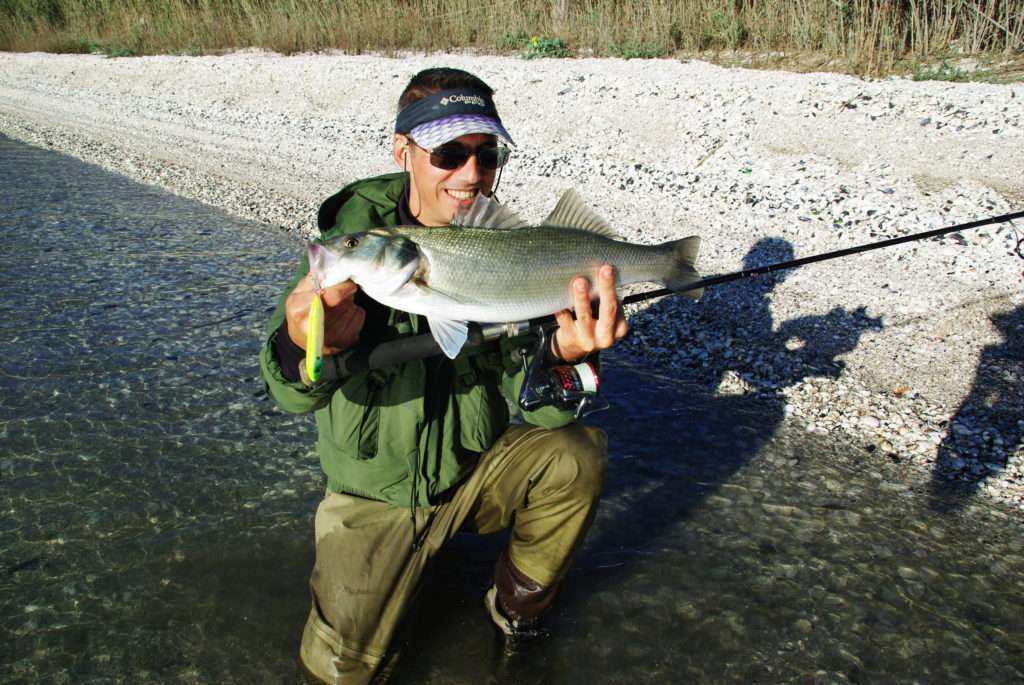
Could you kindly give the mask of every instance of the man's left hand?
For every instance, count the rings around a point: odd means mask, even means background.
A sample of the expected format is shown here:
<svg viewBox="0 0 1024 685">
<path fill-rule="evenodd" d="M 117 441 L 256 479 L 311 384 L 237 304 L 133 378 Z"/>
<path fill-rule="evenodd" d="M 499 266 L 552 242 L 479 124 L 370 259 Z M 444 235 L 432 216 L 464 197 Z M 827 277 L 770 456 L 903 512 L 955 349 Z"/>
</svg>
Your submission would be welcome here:
<svg viewBox="0 0 1024 685">
<path fill-rule="evenodd" d="M 627 334 L 628 328 L 615 288 L 615 271 L 613 266 L 606 264 L 599 267 L 596 288 L 598 299 L 598 318 L 593 317 L 590 284 L 586 278 L 580 277 L 573 279 L 571 285 L 573 304 L 576 315 L 575 320 L 567 308 L 555 313 L 558 328 L 552 339 L 552 352 L 557 358 L 570 362 L 575 362 L 592 352 L 607 349 Z"/>
</svg>

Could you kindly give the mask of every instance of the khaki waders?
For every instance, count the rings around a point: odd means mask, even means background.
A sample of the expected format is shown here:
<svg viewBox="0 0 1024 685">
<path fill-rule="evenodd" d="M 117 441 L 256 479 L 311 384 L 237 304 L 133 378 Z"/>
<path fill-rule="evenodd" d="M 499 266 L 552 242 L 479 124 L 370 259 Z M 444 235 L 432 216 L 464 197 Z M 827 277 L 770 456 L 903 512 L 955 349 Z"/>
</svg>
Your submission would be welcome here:
<svg viewBox="0 0 1024 685">
<path fill-rule="evenodd" d="M 575 424 L 552 430 L 521 424 L 511 426 L 482 457 L 470 477 L 456 489 L 449 500 L 435 506 L 418 508 L 414 514 L 419 545 L 413 549 L 410 510 L 386 503 L 327 491 L 315 519 L 316 562 L 311 579 L 313 605 L 302 636 L 300 659 L 306 671 L 324 682 L 351 685 L 368 683 L 382 664 L 392 638 L 416 591 L 425 566 L 444 543 L 462 529 L 486 534 L 512 527 L 510 543 L 496 565 L 495 578 L 500 604 L 512 618 L 536 617 L 549 605 L 575 551 L 593 518 L 607 465 L 607 440 L 602 430 Z"/>
</svg>

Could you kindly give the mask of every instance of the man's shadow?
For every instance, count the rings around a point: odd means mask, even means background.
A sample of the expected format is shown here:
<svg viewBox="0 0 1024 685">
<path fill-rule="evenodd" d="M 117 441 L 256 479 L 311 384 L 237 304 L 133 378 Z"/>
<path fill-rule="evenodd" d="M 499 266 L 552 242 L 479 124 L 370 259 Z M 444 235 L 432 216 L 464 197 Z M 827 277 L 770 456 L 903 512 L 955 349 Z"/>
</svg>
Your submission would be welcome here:
<svg viewBox="0 0 1024 685">
<path fill-rule="evenodd" d="M 640 549 L 676 523 L 762 450 L 786 415 L 782 391 L 810 377 L 838 379 L 846 368 L 839 356 L 854 350 L 865 330 L 881 330 L 881 319 L 867 317 L 863 307 L 850 311 L 837 306 L 826 314 L 801 316 L 775 327 L 771 309 L 771 293 L 789 274 L 781 271 L 709 288 L 701 302 L 667 297 L 635 318 L 633 326 L 671 331 L 669 344 L 654 351 L 656 372 L 660 355 L 668 369 L 658 374 L 675 379 L 653 382 L 643 372 L 608 363 L 607 379 L 614 410 L 594 418 L 610 435 L 611 466 L 602 501 L 612 502 L 632 490 L 641 489 L 646 493 L 640 498 L 628 497 L 629 505 L 601 518 L 585 545 L 588 555 L 621 555 L 624 549 Z M 792 245 L 781 238 L 759 240 L 744 258 L 744 270 L 793 259 Z M 624 349 L 631 361 L 648 363 L 652 350 L 633 344 Z"/>
<path fill-rule="evenodd" d="M 950 420 L 946 435 L 939 447 L 929 489 L 929 504 L 933 510 L 952 513 L 960 510 L 969 502 L 989 476 L 1005 471 L 1011 457 L 1019 454 L 1024 441 L 1024 305 L 1009 311 L 992 315 L 991 320 L 1004 339 L 1002 343 L 988 345 L 982 351 L 971 389 Z"/>
</svg>

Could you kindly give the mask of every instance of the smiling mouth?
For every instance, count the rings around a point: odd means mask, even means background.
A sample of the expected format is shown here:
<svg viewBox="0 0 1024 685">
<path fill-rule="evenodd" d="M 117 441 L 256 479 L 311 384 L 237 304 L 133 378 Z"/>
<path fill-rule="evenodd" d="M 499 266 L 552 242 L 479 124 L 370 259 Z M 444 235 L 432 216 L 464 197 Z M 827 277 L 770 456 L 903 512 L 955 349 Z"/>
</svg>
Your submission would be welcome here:
<svg viewBox="0 0 1024 685">
<path fill-rule="evenodd" d="M 477 194 L 479 189 L 463 190 L 446 189 L 445 192 L 451 197 L 459 201 L 472 200 Z"/>
</svg>

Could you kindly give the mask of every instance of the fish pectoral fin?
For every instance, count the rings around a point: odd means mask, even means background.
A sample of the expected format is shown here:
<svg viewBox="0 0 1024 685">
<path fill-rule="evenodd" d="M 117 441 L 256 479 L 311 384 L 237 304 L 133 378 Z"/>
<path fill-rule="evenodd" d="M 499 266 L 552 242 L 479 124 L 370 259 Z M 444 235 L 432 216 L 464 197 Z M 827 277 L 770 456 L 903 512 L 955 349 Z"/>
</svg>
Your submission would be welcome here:
<svg viewBox="0 0 1024 685">
<path fill-rule="evenodd" d="M 428 317 L 428 322 L 432 336 L 448 358 L 454 359 L 462 349 L 468 337 L 468 321 L 458 321 Z"/>
</svg>

